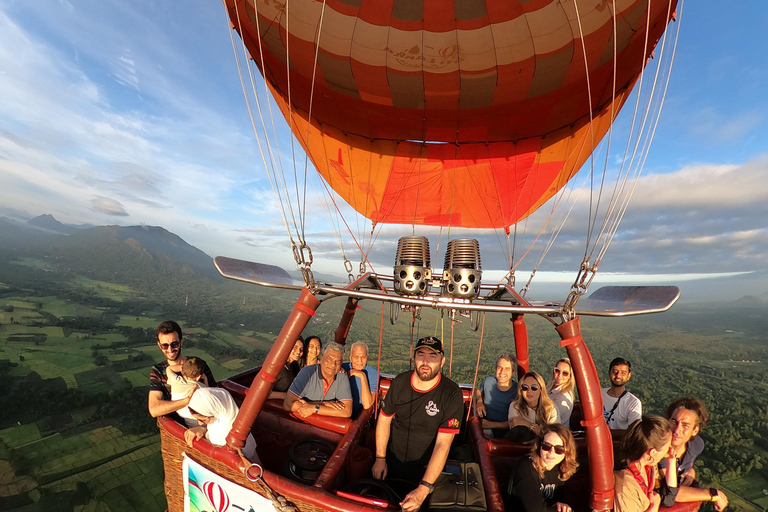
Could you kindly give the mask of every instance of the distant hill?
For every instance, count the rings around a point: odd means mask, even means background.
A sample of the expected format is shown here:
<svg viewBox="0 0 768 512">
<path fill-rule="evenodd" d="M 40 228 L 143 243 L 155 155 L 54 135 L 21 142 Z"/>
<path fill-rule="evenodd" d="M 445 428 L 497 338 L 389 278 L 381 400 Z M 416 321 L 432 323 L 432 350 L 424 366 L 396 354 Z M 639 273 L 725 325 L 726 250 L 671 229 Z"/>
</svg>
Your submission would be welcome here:
<svg viewBox="0 0 768 512">
<path fill-rule="evenodd" d="M 141 272 L 147 274 L 175 272 L 204 274 L 211 277 L 218 276 L 211 257 L 195 247 L 187 243 L 177 235 L 157 226 L 100 226 L 81 230 L 62 239 L 59 247 L 68 251 L 60 256 L 82 257 L 93 270 L 100 268 L 109 269 L 112 274 L 116 274 Z M 76 260 L 68 263 L 76 268 L 79 266 Z"/>
<path fill-rule="evenodd" d="M 80 230 L 78 227 L 71 225 L 67 225 L 62 223 L 49 214 L 44 214 L 27 221 L 28 224 L 37 228 L 53 232 L 53 233 L 70 235 Z"/>
<path fill-rule="evenodd" d="M 734 301 L 733 305 L 742 306 L 757 306 L 764 305 L 768 304 L 766 300 L 752 295 L 748 295 L 740 298 Z"/>
<path fill-rule="evenodd" d="M 151 226 L 113 226 L 81 227 L 63 224 L 47 213 L 24 222 L 0 216 L 0 246 L 7 257 L 20 256 L 46 259 L 51 263 L 69 271 L 95 278 L 127 283 L 142 279 L 152 279 L 156 282 L 166 276 L 174 274 L 218 276 L 210 256 L 187 243 L 183 239 L 161 227 Z"/>
</svg>

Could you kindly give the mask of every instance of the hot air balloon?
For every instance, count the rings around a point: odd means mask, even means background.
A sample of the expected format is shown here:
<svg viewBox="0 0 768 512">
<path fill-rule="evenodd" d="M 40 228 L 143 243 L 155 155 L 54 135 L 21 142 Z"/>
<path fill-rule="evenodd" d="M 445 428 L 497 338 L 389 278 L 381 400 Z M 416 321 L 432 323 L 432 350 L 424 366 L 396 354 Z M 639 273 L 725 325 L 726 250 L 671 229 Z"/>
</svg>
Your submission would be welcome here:
<svg viewBox="0 0 768 512">
<path fill-rule="evenodd" d="M 294 418 L 265 398 L 298 337 L 321 303 L 317 298 L 348 297 L 334 340 L 344 344 L 360 300 L 389 302 L 393 323 L 400 312 L 410 313 L 414 326 L 422 309 L 443 312 L 453 328 L 458 314 L 468 315 L 475 330 L 482 315 L 493 312 L 510 315 L 521 372 L 528 371 L 528 342 L 524 316 L 537 315 L 553 323 L 571 361 L 581 401 L 580 456 L 589 460 L 588 497 L 576 509 L 610 510 L 613 497 L 613 447 L 604 419 L 597 372 L 580 331 L 579 315 L 618 316 L 665 311 L 679 298 L 677 287 L 604 287 L 584 297 L 622 217 L 643 162 L 661 106 L 666 75 L 662 65 L 647 77 L 646 66 L 653 57 L 670 67 L 675 38 L 663 36 L 676 14 L 677 0 L 667 0 L 223 0 L 234 30 L 233 47 L 241 47 L 248 59 L 238 63 L 264 166 L 279 199 L 292 255 L 304 280 L 295 280 L 280 267 L 219 257 L 215 263 L 223 276 L 263 286 L 300 291 L 300 296 L 262 366 L 221 383 L 243 402 L 224 449 L 197 442 L 194 447 L 226 476 L 271 498 L 280 494 L 303 510 L 374 510 L 393 501 L 361 491 L 353 480 L 370 478 L 371 448 L 364 435 L 375 407 L 350 420 L 315 416 Z M 592 198 L 583 253 L 578 256 L 575 281 L 561 300 L 536 302 L 525 298 L 529 283 L 516 288 L 515 268 L 537 240 L 559 231 L 553 220 L 570 180 L 584 166 L 598 191 Z M 304 233 L 307 219 L 306 183 L 315 177 L 336 214 L 343 217 L 341 202 L 371 223 L 367 243 L 353 239 L 361 255 L 360 271 L 354 276 L 350 260 L 343 256 L 349 284 L 315 281 L 311 245 Z M 465 441 L 473 447 L 487 510 L 504 511 L 501 495 L 512 462 L 528 452 L 528 447 L 485 439 L 476 417 L 467 421 Z M 602 139 L 607 154 L 614 121 L 622 107 L 634 97 L 633 118 L 614 190 L 603 193 L 594 153 Z M 483 283 L 478 240 L 451 236 L 450 230 L 496 230 L 507 240 L 509 271 L 501 282 Z M 306 482 L 281 472 L 289 442 L 315 436 L 334 448 L 320 472 Z M 407 224 L 413 232 L 399 240 L 392 272 L 375 272 L 368 257 L 374 234 L 384 224 Z M 275 123 L 274 105 L 307 158 L 284 163 L 280 137 L 268 131 Z M 183 428 L 164 417 L 160 419 L 167 468 L 183 448 Z M 416 233 L 428 225 L 449 231 L 442 272 L 433 268 L 429 238 Z M 539 209 L 547 211 L 530 247 L 513 256 L 511 241 Z M 247 433 L 254 432 L 265 467 L 247 466 L 231 451 L 243 446 Z M 247 90 L 260 74 L 264 89 Z M 386 394 L 390 377 L 384 375 L 379 390 Z M 468 409 L 473 384 L 463 387 Z"/>
</svg>

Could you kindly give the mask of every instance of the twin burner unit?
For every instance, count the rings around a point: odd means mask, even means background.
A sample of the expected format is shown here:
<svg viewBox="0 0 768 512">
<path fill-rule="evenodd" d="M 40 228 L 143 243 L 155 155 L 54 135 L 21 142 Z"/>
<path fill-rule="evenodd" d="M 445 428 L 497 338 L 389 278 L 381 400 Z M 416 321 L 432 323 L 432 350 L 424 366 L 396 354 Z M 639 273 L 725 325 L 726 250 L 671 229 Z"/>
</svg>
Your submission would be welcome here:
<svg viewBox="0 0 768 512">
<path fill-rule="evenodd" d="M 427 295 L 431 288 L 441 287 L 441 296 L 446 297 L 471 300 L 479 296 L 482 272 L 479 245 L 476 239 L 463 238 L 450 240 L 447 245 L 442 277 L 434 277 L 431 265 L 429 240 L 422 236 L 406 236 L 399 239 L 395 260 L 394 273 L 394 290 L 398 295 L 410 297 L 419 297 Z"/>
</svg>

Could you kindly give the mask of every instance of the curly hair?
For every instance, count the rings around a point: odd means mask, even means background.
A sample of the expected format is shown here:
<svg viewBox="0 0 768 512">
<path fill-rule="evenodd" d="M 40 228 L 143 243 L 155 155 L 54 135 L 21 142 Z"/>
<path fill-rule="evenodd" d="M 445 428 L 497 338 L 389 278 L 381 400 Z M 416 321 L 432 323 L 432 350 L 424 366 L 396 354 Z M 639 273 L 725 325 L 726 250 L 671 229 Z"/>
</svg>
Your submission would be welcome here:
<svg viewBox="0 0 768 512">
<path fill-rule="evenodd" d="M 559 474 L 558 478 L 562 481 L 568 480 L 577 470 L 579 466 L 577 459 L 575 441 L 570 431 L 560 424 L 547 424 L 542 429 L 541 433 L 537 438 L 532 446 L 530 455 L 534 468 L 537 472 L 540 478 L 544 478 L 545 467 L 540 452 L 542 444 L 546 435 L 551 432 L 559 436 L 565 447 L 564 459 L 558 464 Z"/>
<path fill-rule="evenodd" d="M 667 409 L 667 418 L 671 418 L 676 409 L 681 408 L 694 412 L 697 417 L 697 425 L 701 430 L 705 426 L 708 420 L 708 413 L 703 401 L 694 397 L 683 397 L 672 402 Z"/>
<path fill-rule="evenodd" d="M 670 423 L 667 419 L 656 415 L 649 415 L 637 420 L 631 424 L 621 442 L 619 450 L 619 462 L 622 468 L 627 467 L 632 463 L 640 459 L 646 451 L 652 448 L 659 450 L 668 442 L 671 440 L 672 431 Z"/>
<path fill-rule="evenodd" d="M 526 372 L 520 379 L 518 385 L 517 395 L 512 404 L 522 418 L 527 417 L 527 411 L 531 409 L 523 397 L 521 388 L 525 379 L 530 377 L 536 380 L 541 392 L 539 397 L 539 401 L 535 409 L 536 424 L 541 425 L 545 425 L 549 423 L 549 419 L 556 406 L 548 396 L 543 378 L 537 372 Z"/>
</svg>

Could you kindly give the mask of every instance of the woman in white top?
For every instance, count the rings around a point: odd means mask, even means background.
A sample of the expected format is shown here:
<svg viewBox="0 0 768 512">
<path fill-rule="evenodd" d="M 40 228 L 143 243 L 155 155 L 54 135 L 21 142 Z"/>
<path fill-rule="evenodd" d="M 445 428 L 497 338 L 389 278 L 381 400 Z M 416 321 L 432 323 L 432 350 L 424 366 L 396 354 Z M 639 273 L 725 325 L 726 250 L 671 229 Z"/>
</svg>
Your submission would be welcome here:
<svg viewBox="0 0 768 512">
<path fill-rule="evenodd" d="M 553 401 L 558 411 L 559 422 L 568 429 L 575 399 L 575 379 L 573 378 L 571 362 L 568 358 L 563 358 L 558 361 L 553 369 L 553 377 L 547 389 L 549 398 Z"/>
<path fill-rule="evenodd" d="M 525 426 L 537 435 L 541 432 L 541 426 L 551 423 L 558 423 L 558 414 L 557 409 L 545 391 L 545 384 L 543 379 L 537 372 L 527 372 L 519 382 L 517 395 L 514 401 L 510 404 L 508 417 L 510 429 L 519 426 Z"/>
</svg>

